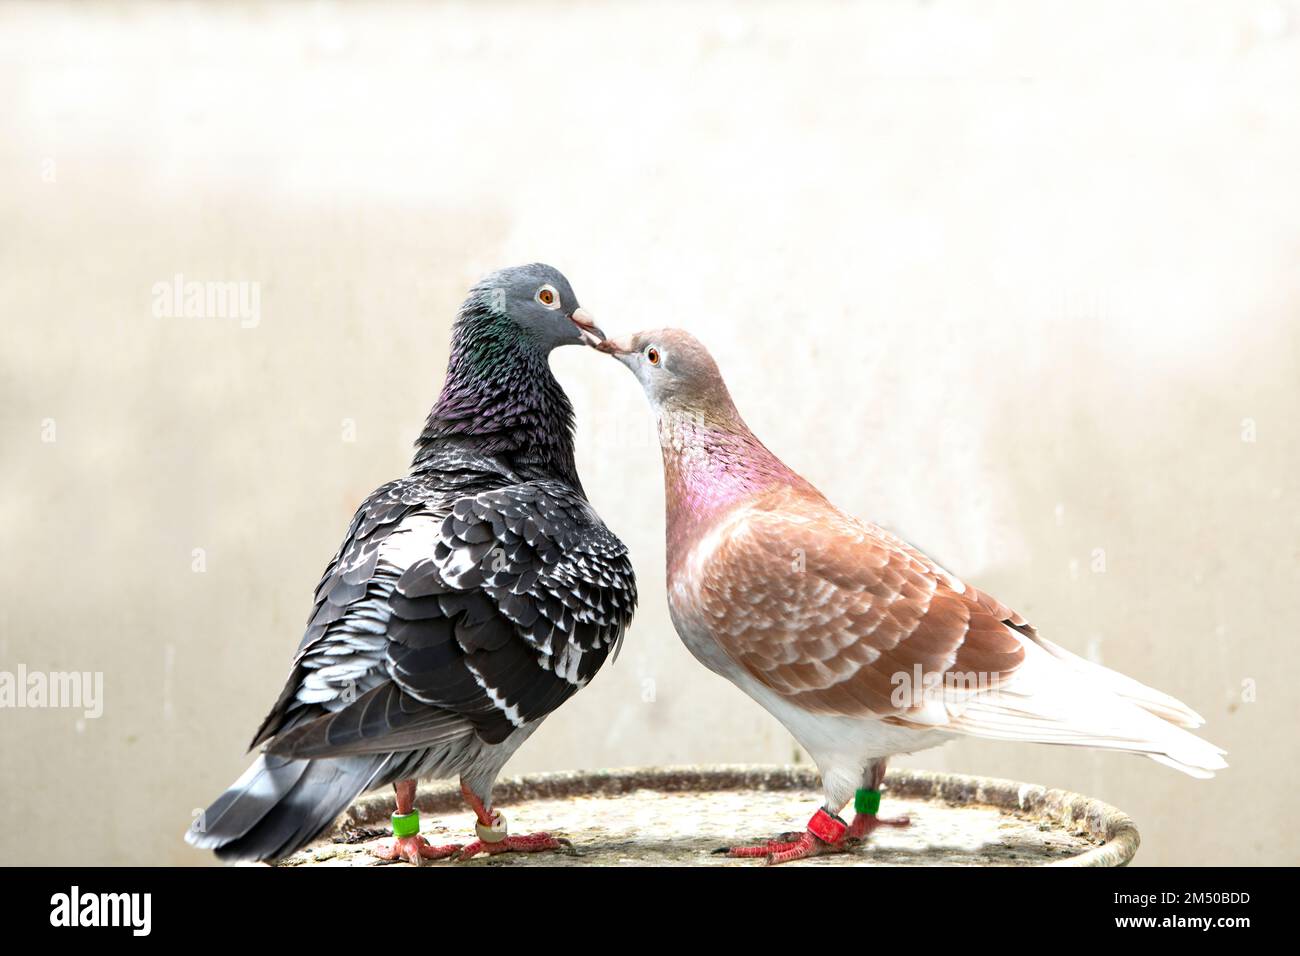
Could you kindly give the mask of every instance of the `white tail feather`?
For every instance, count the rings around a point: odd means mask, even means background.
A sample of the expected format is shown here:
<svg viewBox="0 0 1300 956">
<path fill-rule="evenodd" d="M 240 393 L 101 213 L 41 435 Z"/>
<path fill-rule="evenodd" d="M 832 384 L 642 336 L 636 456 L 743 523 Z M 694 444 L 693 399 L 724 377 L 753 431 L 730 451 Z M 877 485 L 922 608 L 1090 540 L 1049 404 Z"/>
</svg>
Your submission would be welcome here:
<svg viewBox="0 0 1300 956">
<path fill-rule="evenodd" d="M 977 737 L 1089 747 L 1138 753 L 1195 777 L 1207 778 L 1227 766 L 1221 749 L 1179 728 L 1200 725 L 1201 719 L 1181 702 L 1110 670 L 1077 657 L 1059 647 L 1024 638 L 1025 661 L 1012 678 L 999 687 L 960 702 L 954 707 L 949 729 Z"/>
<path fill-rule="evenodd" d="M 1178 726 L 1190 729 L 1198 728 L 1205 723 L 1204 718 L 1174 697 L 1149 687 L 1125 675 L 1079 657 L 1064 648 L 1042 638 L 1036 638 L 1036 643 L 1072 670 L 1089 679 L 1113 693 L 1130 701 L 1152 714 Z"/>
</svg>

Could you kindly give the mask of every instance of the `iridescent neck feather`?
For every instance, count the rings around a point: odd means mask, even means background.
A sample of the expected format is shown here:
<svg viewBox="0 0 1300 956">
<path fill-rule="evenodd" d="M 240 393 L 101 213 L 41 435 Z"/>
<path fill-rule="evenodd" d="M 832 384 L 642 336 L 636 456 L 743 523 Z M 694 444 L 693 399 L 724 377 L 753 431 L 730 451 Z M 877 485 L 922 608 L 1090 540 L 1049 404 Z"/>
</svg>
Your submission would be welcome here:
<svg viewBox="0 0 1300 956">
<path fill-rule="evenodd" d="M 449 362 L 442 391 L 417 442 L 413 470 L 427 466 L 439 450 L 463 448 L 504 459 L 511 467 L 526 477 L 559 477 L 581 490 L 574 459 L 574 417 L 571 403 L 550 369 L 547 354 L 508 316 L 492 307 L 486 296 L 473 296 L 465 303 L 454 327 Z"/>
<path fill-rule="evenodd" d="M 667 509 L 667 548 L 670 568 L 688 553 L 706 529 L 729 511 L 778 486 L 796 487 L 816 493 L 810 484 L 782 462 L 749 430 L 728 398 L 726 407 L 705 412 L 682 406 L 669 406 L 660 410 L 659 423 L 664 468 Z"/>
</svg>

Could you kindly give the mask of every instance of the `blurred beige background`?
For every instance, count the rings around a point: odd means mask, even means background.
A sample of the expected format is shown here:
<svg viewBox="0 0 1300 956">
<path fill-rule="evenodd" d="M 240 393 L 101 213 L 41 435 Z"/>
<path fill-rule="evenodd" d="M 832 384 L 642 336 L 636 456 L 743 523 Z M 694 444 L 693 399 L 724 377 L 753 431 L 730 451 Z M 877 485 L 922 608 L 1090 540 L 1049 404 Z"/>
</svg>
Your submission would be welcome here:
<svg viewBox="0 0 1300 956">
<path fill-rule="evenodd" d="M 0 710 L 2 863 L 207 863 L 180 839 L 191 818 L 245 767 L 244 745 L 281 685 L 319 574 L 363 496 L 407 467 L 411 444 L 442 380 L 450 319 L 469 284 L 497 266 L 541 259 L 559 266 L 610 333 L 676 323 L 711 345 L 752 428 L 844 508 L 886 524 L 1031 618 L 1048 637 L 1182 698 L 1209 718 L 1205 736 L 1230 750 L 1231 769 L 1207 784 L 1126 756 L 968 741 L 899 762 L 1077 789 L 1128 810 L 1143 832 L 1140 864 L 1295 863 L 1300 589 L 1300 110 L 1300 5 L 1294 2 L 475 4 L 378 7 L 4 4 L 0 9 L 0 401 L 1 669 L 102 671 L 104 715 L 85 721 L 69 710 Z M 578 409 L 580 464 L 590 497 L 636 556 L 644 604 L 620 660 L 542 728 L 506 772 L 648 764 L 804 760 L 779 724 L 685 653 L 664 610 L 660 461 L 639 389 L 621 366 L 571 348 L 553 360 Z M 261 320 L 155 318 L 152 288 L 175 277 L 259 283 Z M 78 832 L 50 835 L 72 807 Z"/>
</svg>

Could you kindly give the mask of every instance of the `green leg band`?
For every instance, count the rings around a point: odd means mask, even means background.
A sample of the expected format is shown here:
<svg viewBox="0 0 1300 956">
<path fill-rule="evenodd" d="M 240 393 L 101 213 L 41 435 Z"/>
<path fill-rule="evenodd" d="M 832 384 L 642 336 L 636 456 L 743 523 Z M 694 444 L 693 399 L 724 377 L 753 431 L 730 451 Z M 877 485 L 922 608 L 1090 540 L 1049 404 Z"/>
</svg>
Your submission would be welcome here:
<svg viewBox="0 0 1300 956">
<path fill-rule="evenodd" d="M 402 838 L 417 835 L 420 827 L 418 811 L 413 810 L 405 815 L 394 813 L 391 818 L 393 832 L 395 837 Z"/>
<path fill-rule="evenodd" d="M 881 792 L 873 789 L 858 789 L 855 794 L 854 806 L 857 814 L 876 815 L 879 809 L 881 800 Z"/>
</svg>

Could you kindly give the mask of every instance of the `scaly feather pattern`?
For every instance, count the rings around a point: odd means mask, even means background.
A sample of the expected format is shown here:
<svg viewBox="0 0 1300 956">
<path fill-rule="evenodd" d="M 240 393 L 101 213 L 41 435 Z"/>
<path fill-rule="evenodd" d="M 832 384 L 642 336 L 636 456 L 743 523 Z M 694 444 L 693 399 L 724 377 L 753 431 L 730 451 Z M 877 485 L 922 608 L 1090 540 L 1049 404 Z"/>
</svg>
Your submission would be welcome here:
<svg viewBox="0 0 1300 956">
<path fill-rule="evenodd" d="M 472 290 L 456 323 L 446 382 L 419 438 L 411 474 L 381 486 L 363 502 L 316 589 L 314 606 L 285 686 L 251 742 L 265 751 L 248 773 L 214 804 L 187 838 L 227 859 L 276 859 L 314 838 L 360 792 L 409 778 L 457 775 L 489 806 L 492 783 L 504 762 L 543 719 L 592 679 L 625 631 L 636 605 L 635 578 L 625 549 L 588 504 L 574 467 L 572 406 L 548 367 L 546 330 L 523 323 L 511 311 L 512 294 L 527 302 L 540 282 L 571 300 L 568 283 L 550 267 L 534 266 L 497 274 Z"/>
<path fill-rule="evenodd" d="M 1210 776 L 1225 765 L 1223 751 L 1180 728 L 1198 726 L 1198 716 L 1179 701 L 1045 642 L 1023 617 L 986 593 L 965 583 L 895 535 L 842 512 L 763 445 L 743 422 L 711 357 L 691 335 L 668 328 L 600 345 L 634 371 L 658 417 L 665 478 L 670 612 L 683 642 L 702 663 L 737 685 L 781 721 L 819 764 L 826 792 L 825 813 L 835 815 L 857 790 L 878 788 L 888 756 L 929 747 L 959 735 L 1101 748 L 1141 754 L 1194 776 Z M 734 851 L 740 856 L 764 855 L 780 863 L 838 843 L 830 818 L 815 818 L 805 839 Z M 857 822 L 859 836 L 878 824 L 873 814 Z"/>
</svg>

